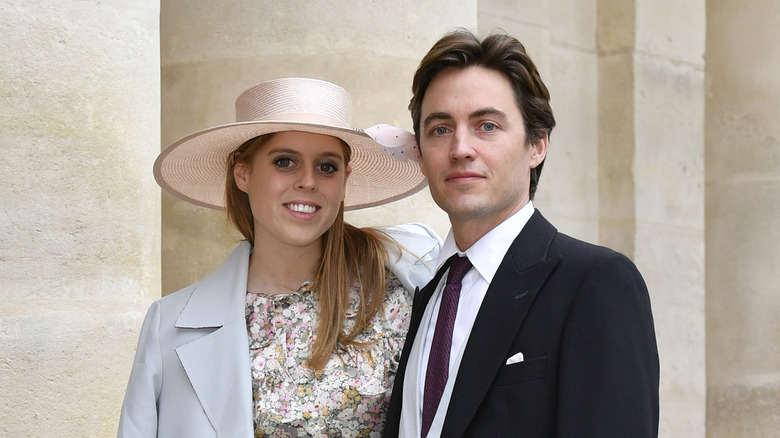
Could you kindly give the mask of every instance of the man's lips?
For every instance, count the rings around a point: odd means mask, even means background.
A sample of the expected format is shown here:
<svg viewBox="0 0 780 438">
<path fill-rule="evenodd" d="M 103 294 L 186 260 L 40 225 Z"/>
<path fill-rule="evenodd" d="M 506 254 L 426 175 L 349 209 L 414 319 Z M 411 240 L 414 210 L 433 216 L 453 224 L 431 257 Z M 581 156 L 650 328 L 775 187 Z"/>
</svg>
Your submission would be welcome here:
<svg viewBox="0 0 780 438">
<path fill-rule="evenodd" d="M 459 171 L 455 172 L 451 172 L 446 175 L 445 181 L 458 183 L 461 182 L 469 182 L 481 179 L 485 179 L 483 175 L 479 173 L 470 171 Z"/>
</svg>

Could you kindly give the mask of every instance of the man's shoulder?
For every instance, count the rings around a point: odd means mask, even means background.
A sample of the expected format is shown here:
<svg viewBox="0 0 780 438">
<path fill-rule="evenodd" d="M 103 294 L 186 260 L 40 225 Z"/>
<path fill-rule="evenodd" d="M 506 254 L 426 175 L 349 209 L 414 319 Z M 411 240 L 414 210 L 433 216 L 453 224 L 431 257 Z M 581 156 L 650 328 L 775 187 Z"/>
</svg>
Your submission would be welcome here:
<svg viewBox="0 0 780 438">
<path fill-rule="evenodd" d="M 561 232 L 557 232 L 551 243 L 551 247 L 558 247 L 562 249 L 574 250 L 585 253 L 602 254 L 606 255 L 607 254 L 615 253 L 616 251 L 605 246 L 583 240 Z"/>
<path fill-rule="evenodd" d="M 636 266 L 632 260 L 624 254 L 614 249 L 582 240 L 563 233 L 558 232 L 551 243 L 548 257 L 560 257 L 564 263 L 570 266 L 593 267 L 600 265 L 604 267 L 609 266 L 617 268 L 621 271 L 625 269 L 636 270 Z"/>
</svg>

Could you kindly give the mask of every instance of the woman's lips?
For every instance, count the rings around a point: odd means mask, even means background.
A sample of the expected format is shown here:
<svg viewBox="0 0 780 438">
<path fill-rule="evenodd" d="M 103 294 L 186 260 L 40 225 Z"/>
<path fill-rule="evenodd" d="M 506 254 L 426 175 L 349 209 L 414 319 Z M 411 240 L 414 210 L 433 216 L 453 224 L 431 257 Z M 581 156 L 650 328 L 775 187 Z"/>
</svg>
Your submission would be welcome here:
<svg viewBox="0 0 780 438">
<path fill-rule="evenodd" d="M 297 213 L 301 213 L 310 214 L 316 212 L 320 207 L 316 205 L 312 204 L 298 203 L 290 203 L 284 204 L 286 208 L 292 211 Z"/>
</svg>

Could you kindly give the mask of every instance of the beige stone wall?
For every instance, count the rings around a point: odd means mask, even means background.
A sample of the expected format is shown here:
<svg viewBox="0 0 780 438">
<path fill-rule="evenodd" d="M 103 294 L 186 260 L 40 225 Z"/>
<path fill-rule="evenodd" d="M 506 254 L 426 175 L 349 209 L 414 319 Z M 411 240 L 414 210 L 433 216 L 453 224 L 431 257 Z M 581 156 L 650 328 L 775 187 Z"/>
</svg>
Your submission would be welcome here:
<svg viewBox="0 0 780 438">
<path fill-rule="evenodd" d="M 772 0 L 741 4 L 715 1 L 529 0 L 434 1 L 362 2 L 273 2 L 266 0 L 61 2 L 12 0 L 0 3 L 0 167 L 0 230 L 0 436 L 113 436 L 142 316 L 151 300 L 200 278 L 216 266 L 232 248 L 237 238 L 226 225 L 223 213 L 192 207 L 160 192 L 151 175 L 151 164 L 162 147 L 195 130 L 234 120 L 233 100 L 242 90 L 262 80 L 295 75 L 327 79 L 343 85 L 354 96 L 354 126 L 365 127 L 382 121 L 411 129 L 407 108 L 412 73 L 423 54 L 440 35 L 458 25 L 485 33 L 499 27 L 523 40 L 550 88 L 558 126 L 554 132 L 536 204 L 564 233 L 619 249 L 636 261 L 651 291 L 662 366 L 660 435 L 664 437 L 770 437 L 780 428 L 780 327 L 775 316 L 780 306 L 775 276 L 779 260 L 778 127 L 780 58 L 774 44 L 780 6 Z M 347 214 L 356 225 L 383 225 L 415 220 L 429 223 L 443 236 L 449 225 L 426 191 L 392 205 Z"/>
<path fill-rule="evenodd" d="M 777 27 L 780 22 L 780 2 L 763 0 L 743 6 L 730 2 L 709 1 L 707 13 L 706 185 L 707 189 L 707 381 L 708 385 L 707 424 L 709 437 L 777 437 L 780 431 L 780 294 L 778 275 L 780 264 L 780 84 L 780 53 L 777 48 Z"/>
<path fill-rule="evenodd" d="M 0 188 L 0 417 L 0 437 L 106 437 L 116 434 L 117 417 L 142 318 L 150 301 L 160 295 L 159 190 L 150 174 L 151 165 L 159 148 L 159 105 L 158 4 L 150 1 L 74 2 L 25 0 L 0 2 Z"/>
</svg>

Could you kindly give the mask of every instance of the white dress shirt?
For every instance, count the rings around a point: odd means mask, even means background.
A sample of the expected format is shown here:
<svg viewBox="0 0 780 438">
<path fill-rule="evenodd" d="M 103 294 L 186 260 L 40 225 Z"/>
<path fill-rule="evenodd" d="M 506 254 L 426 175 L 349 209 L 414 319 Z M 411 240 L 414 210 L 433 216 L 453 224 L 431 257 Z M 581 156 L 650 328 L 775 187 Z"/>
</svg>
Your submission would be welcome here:
<svg viewBox="0 0 780 438">
<path fill-rule="evenodd" d="M 436 414 L 427 437 L 436 437 L 440 435 L 455 380 L 468 338 L 489 285 L 512 243 L 533 214 L 534 208 L 532 203 L 528 202 L 524 207 L 487 233 L 464 252 L 457 249 L 451 228 L 437 260 L 437 271 L 454 254 L 468 257 L 474 267 L 463 277 L 457 314 L 453 330 L 450 354 L 449 376 Z M 420 327 L 415 338 L 404 381 L 400 436 L 408 438 L 420 438 L 425 375 L 436 324 L 443 288 L 446 283 L 446 274 L 441 279 L 424 313 Z"/>
</svg>

